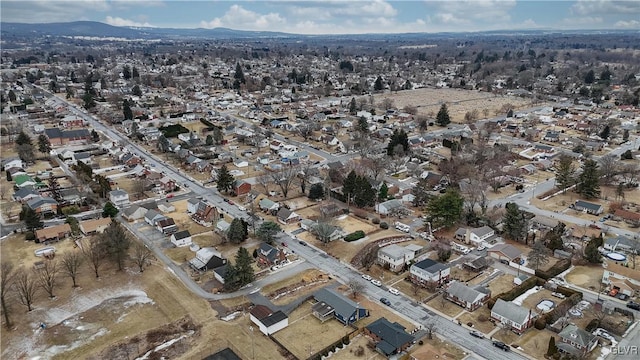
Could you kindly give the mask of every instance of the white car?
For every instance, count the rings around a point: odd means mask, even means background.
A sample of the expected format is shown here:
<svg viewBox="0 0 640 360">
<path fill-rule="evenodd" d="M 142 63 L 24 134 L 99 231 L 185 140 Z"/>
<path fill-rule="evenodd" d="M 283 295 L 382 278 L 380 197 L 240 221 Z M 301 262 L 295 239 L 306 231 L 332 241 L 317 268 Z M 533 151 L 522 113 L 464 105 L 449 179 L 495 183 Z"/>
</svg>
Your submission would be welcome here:
<svg viewBox="0 0 640 360">
<path fill-rule="evenodd" d="M 238 205 L 237 204 L 237 208 L 241 211 L 246 211 L 246 208 L 244 206 Z"/>
<path fill-rule="evenodd" d="M 483 245 L 482 245 L 478 247 L 477 248 L 478 251 L 482 251 L 486 249 L 487 248 Z"/>
<path fill-rule="evenodd" d="M 605 330 L 601 328 L 597 328 L 593 333 L 593 335 L 599 336 L 610 341 L 616 341 L 616 339 L 610 334 Z"/>
<path fill-rule="evenodd" d="M 565 295 L 557 292 L 552 292 L 551 296 L 552 295 L 553 296 L 561 299 L 565 299 L 566 297 Z"/>
<path fill-rule="evenodd" d="M 370 275 L 364 274 L 363 273 L 362 278 L 368 281 L 371 281 L 372 279 Z"/>
<path fill-rule="evenodd" d="M 391 294 L 395 295 L 399 295 L 400 293 L 397 289 L 393 288 L 389 288 L 388 290 Z"/>
<path fill-rule="evenodd" d="M 373 279 L 372 278 L 371 282 L 373 285 L 378 286 L 378 287 L 382 285 L 382 284 L 379 280 Z"/>
</svg>

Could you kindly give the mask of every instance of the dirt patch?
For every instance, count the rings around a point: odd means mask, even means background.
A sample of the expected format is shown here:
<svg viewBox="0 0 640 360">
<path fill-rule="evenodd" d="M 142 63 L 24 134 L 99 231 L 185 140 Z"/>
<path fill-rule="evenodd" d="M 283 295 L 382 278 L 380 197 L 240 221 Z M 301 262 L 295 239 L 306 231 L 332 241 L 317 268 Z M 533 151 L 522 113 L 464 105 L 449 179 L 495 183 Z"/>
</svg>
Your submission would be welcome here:
<svg viewBox="0 0 640 360">
<path fill-rule="evenodd" d="M 490 311 L 487 306 L 483 306 L 472 312 L 466 312 L 458 317 L 461 322 L 466 325 L 471 326 L 482 333 L 487 334 L 492 331 L 496 327 L 490 321 Z"/>
<path fill-rule="evenodd" d="M 502 274 L 493 280 L 489 283 L 489 287 L 493 296 L 503 293 L 511 289 L 515 286 L 513 282 L 514 276 L 509 274 Z"/>
<path fill-rule="evenodd" d="M 601 283 L 604 270 L 601 266 L 577 266 L 569 272 L 565 277 L 566 281 L 581 287 L 587 288 L 598 291 L 600 283 Z"/>
<path fill-rule="evenodd" d="M 451 343 L 438 338 L 430 339 L 423 339 L 423 345 L 416 347 L 411 353 L 412 357 L 417 360 L 446 359 L 464 359 L 467 355 L 463 350 Z"/>
<path fill-rule="evenodd" d="M 556 344 L 558 344 L 559 338 L 552 332 L 548 330 L 538 330 L 534 328 L 530 328 L 527 332 L 520 336 L 519 336 L 511 331 L 500 330 L 494 334 L 494 338 L 504 342 L 505 344 L 519 346 L 522 350 L 522 351 L 536 359 L 544 359 L 548 346 L 550 337 L 555 337 Z"/>
<path fill-rule="evenodd" d="M 336 360 L 351 360 L 360 358 L 370 360 L 382 360 L 386 358 L 369 346 L 371 339 L 365 335 L 359 334 L 351 340 L 349 344 L 331 356 L 331 359 Z"/>
<path fill-rule="evenodd" d="M 454 303 L 447 300 L 442 295 L 438 295 L 438 296 L 426 303 L 428 306 L 434 309 L 451 317 L 455 317 L 455 316 L 463 311 L 463 308 Z"/>
</svg>

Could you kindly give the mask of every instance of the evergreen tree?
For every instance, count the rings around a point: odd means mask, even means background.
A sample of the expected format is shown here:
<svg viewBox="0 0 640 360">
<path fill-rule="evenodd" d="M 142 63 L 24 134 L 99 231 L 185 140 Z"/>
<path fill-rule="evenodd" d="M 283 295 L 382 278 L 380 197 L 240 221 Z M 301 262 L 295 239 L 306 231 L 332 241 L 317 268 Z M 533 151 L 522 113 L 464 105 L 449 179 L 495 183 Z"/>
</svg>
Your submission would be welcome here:
<svg viewBox="0 0 640 360">
<path fill-rule="evenodd" d="M 584 80 L 585 84 L 592 84 L 595 80 L 595 75 L 593 70 L 590 70 L 590 71 L 586 73 Z"/>
<path fill-rule="evenodd" d="M 560 155 L 559 162 L 556 168 L 556 181 L 560 190 L 566 193 L 566 189 L 573 185 L 575 181 L 574 177 L 575 171 L 572 158 L 566 155 Z"/>
<path fill-rule="evenodd" d="M 38 151 L 44 154 L 48 154 L 51 150 L 51 145 L 49 140 L 47 136 L 43 134 L 42 134 L 38 136 Z"/>
<path fill-rule="evenodd" d="M 373 206 L 377 195 L 376 190 L 372 186 L 367 177 L 363 176 L 357 176 L 356 181 L 356 186 L 353 199 L 355 205 L 361 208 L 368 206 Z"/>
<path fill-rule="evenodd" d="M 214 144 L 214 140 L 212 135 L 208 134 L 206 138 L 205 143 L 208 146 L 212 146 Z"/>
<path fill-rule="evenodd" d="M 123 68 L 122 74 L 124 79 L 127 80 L 131 79 L 131 70 L 129 65 L 124 65 Z"/>
<path fill-rule="evenodd" d="M 234 80 L 235 78 L 238 82 L 243 84 L 247 82 L 246 81 L 243 71 L 242 67 L 238 62 L 236 65 L 234 76 Z"/>
<path fill-rule="evenodd" d="M 272 221 L 267 221 L 263 223 L 258 229 L 257 234 L 258 238 L 263 241 L 271 244 L 275 239 L 277 234 L 282 231 L 282 230 L 279 224 Z"/>
<path fill-rule="evenodd" d="M 12 102 L 16 102 L 17 97 L 16 96 L 15 92 L 11 89 L 12 90 L 9 90 L 8 96 L 10 101 Z"/>
<path fill-rule="evenodd" d="M 357 176 L 354 170 L 352 170 L 343 181 L 343 187 L 342 192 L 348 200 L 354 194 L 356 189 L 357 183 Z"/>
<path fill-rule="evenodd" d="M 443 127 L 447 126 L 451 122 L 448 110 L 446 104 L 442 104 L 440 109 L 436 117 L 436 123 L 441 126 Z"/>
<path fill-rule="evenodd" d="M 213 135 L 214 143 L 217 145 L 223 144 L 222 143 L 224 139 L 224 136 L 220 128 L 216 126 L 213 129 Z"/>
<path fill-rule="evenodd" d="M 137 84 L 133 86 L 131 90 L 132 94 L 136 96 L 142 96 L 142 91 L 139 85 Z"/>
<path fill-rule="evenodd" d="M 98 142 L 100 141 L 100 137 L 98 133 L 94 128 L 91 132 L 92 141 L 94 142 Z"/>
<path fill-rule="evenodd" d="M 380 188 L 378 194 L 378 200 L 380 201 L 384 201 L 387 199 L 388 195 L 388 186 L 385 184 L 387 183 L 383 183 Z"/>
<path fill-rule="evenodd" d="M 513 118 L 514 113 L 513 110 L 514 109 L 509 109 L 507 112 L 506 117 L 509 118 Z"/>
<path fill-rule="evenodd" d="M 131 241 L 128 234 L 120 223 L 116 221 L 112 221 L 111 223 L 100 236 L 100 242 L 106 252 L 117 265 L 119 270 L 122 270 L 124 266 L 124 261 L 128 255 L 128 250 L 131 244 Z"/>
<path fill-rule="evenodd" d="M 610 134 L 610 129 L 609 125 L 605 125 L 605 126 L 601 132 L 600 131 L 599 137 L 605 140 L 609 138 Z"/>
<path fill-rule="evenodd" d="M 126 99 L 124 99 L 123 102 L 122 109 L 123 107 L 123 112 L 124 120 L 132 120 L 133 118 L 133 113 L 130 107 L 129 101 Z"/>
<path fill-rule="evenodd" d="M 43 223 L 39 214 L 37 213 L 27 205 L 24 205 L 22 211 L 20 215 L 20 219 L 24 220 L 25 227 L 30 231 L 35 233 L 35 230 L 43 227 Z"/>
<path fill-rule="evenodd" d="M 239 218 L 235 218 L 231 223 L 227 232 L 226 236 L 229 242 L 234 244 L 238 244 L 245 240 L 247 231 L 246 231 L 245 227 L 242 222 Z"/>
<path fill-rule="evenodd" d="M 32 139 L 23 131 L 21 131 L 18 135 L 15 141 L 16 145 L 27 145 L 31 146 L 32 144 Z"/>
<path fill-rule="evenodd" d="M 51 197 L 57 201 L 59 205 L 63 202 L 63 199 L 60 193 L 60 187 L 56 177 L 55 179 L 53 176 L 49 178 L 48 183 L 49 192 Z"/>
<path fill-rule="evenodd" d="M 92 94 L 90 92 L 86 92 L 83 96 L 82 98 L 83 102 L 83 107 L 88 110 L 92 108 L 96 105 Z"/>
<path fill-rule="evenodd" d="M 137 67 L 134 66 L 132 70 L 132 78 L 139 78 L 140 76 L 139 72 L 137 68 Z"/>
<path fill-rule="evenodd" d="M 224 277 L 224 288 L 229 291 L 233 291 L 237 290 L 240 286 L 238 284 L 237 278 L 238 278 L 237 274 L 237 270 L 235 266 L 228 262 L 226 266 L 227 266 L 227 268 Z"/>
<path fill-rule="evenodd" d="M 445 194 L 434 198 L 430 200 L 427 206 L 427 210 L 428 216 L 434 228 L 442 226 L 449 228 L 458 222 L 462 216 L 463 210 L 464 200 L 458 191 L 449 189 Z"/>
<path fill-rule="evenodd" d="M 367 121 L 366 118 L 362 117 L 360 117 L 358 118 L 357 127 L 357 131 L 358 131 L 363 134 L 368 134 L 369 130 L 369 126 Z"/>
<path fill-rule="evenodd" d="M 382 91 L 384 88 L 383 81 L 381 77 L 382 76 L 378 76 L 376 80 L 375 79 L 374 87 L 374 91 Z"/>
<path fill-rule="evenodd" d="M 217 184 L 217 190 L 221 192 L 229 192 L 233 188 L 233 184 L 235 181 L 234 175 L 231 175 L 226 166 L 227 165 L 223 165 L 218 171 L 216 180 Z"/>
<path fill-rule="evenodd" d="M 237 272 L 239 282 L 241 287 L 250 283 L 255 279 L 254 271 L 252 265 L 253 261 L 247 249 L 243 247 L 240 247 L 237 252 L 235 259 L 235 265 Z"/>
<path fill-rule="evenodd" d="M 512 239 L 518 241 L 525 240 L 527 235 L 527 222 L 525 217 L 525 213 L 521 211 L 516 203 L 507 203 L 505 206 L 506 212 L 504 216 L 503 223 L 503 229 L 504 233 L 508 235 Z"/>
<path fill-rule="evenodd" d="M 555 344 L 555 338 L 552 336 L 551 336 L 549 341 L 547 353 L 546 355 L 549 357 L 551 357 L 558 352 L 558 350 Z"/>
<path fill-rule="evenodd" d="M 102 215 L 103 218 L 109 217 L 113 218 L 118 214 L 119 210 L 115 207 L 113 203 L 109 202 L 108 202 L 104 205 Z"/>
<path fill-rule="evenodd" d="M 599 197 L 600 193 L 599 184 L 599 178 L 600 176 L 598 167 L 598 163 L 594 160 L 589 159 L 584 162 L 582 168 L 582 172 L 579 177 L 577 185 L 576 191 L 587 199 L 591 199 Z"/>
<path fill-rule="evenodd" d="M 351 115 L 356 115 L 357 111 L 357 108 L 356 99 L 353 97 L 350 102 L 349 107 L 349 111 Z"/>
<path fill-rule="evenodd" d="M 395 129 L 393 133 L 387 146 L 387 155 L 392 156 L 394 155 L 394 151 L 397 145 L 402 145 L 403 150 L 406 155 L 409 151 L 408 134 L 404 130 L 400 129 L 401 130 Z"/>
<path fill-rule="evenodd" d="M 318 183 L 316 183 L 311 186 L 309 190 L 308 198 L 312 200 L 315 200 L 324 198 L 324 188 L 322 184 Z"/>
<path fill-rule="evenodd" d="M 602 262 L 601 258 L 602 256 L 599 251 L 598 248 L 603 246 L 603 240 L 602 236 L 598 237 L 592 237 L 585 247 L 584 254 L 584 258 L 591 263 L 600 263 Z"/>
</svg>

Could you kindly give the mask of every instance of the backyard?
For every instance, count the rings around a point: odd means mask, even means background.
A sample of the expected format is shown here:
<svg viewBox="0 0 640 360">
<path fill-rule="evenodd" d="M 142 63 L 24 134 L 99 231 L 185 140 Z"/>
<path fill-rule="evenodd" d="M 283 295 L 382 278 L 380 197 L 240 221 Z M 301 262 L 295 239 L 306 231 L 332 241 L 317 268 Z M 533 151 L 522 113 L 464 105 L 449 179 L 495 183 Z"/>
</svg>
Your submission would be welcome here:
<svg viewBox="0 0 640 360">
<path fill-rule="evenodd" d="M 566 281 L 578 286 L 592 290 L 599 291 L 602 278 L 604 270 L 600 264 L 595 266 L 577 266 L 566 275 L 565 278 Z"/>
</svg>

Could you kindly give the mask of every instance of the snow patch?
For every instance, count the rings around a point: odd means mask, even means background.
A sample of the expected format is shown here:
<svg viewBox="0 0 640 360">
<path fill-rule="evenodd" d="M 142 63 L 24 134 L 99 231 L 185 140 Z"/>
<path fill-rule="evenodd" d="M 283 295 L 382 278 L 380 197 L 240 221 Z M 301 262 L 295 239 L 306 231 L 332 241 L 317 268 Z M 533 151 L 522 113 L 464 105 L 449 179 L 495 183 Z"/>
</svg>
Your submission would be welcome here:
<svg viewBox="0 0 640 360">
<path fill-rule="evenodd" d="M 528 290 L 524 293 L 512 301 L 515 304 L 522 306 L 523 301 L 528 297 L 536 293 L 540 290 L 540 287 L 536 286 Z"/>
<path fill-rule="evenodd" d="M 233 313 L 221 318 L 221 320 L 225 321 L 229 321 L 233 320 L 241 314 L 239 313 L 241 312 L 237 311 Z"/>
<path fill-rule="evenodd" d="M 155 347 L 154 349 L 150 350 L 141 357 L 136 358 L 136 360 L 144 360 L 148 359 L 151 354 L 155 352 L 160 351 L 164 349 L 169 347 L 175 343 L 193 334 L 195 332 L 191 331 L 187 334 L 181 335 L 180 337 L 170 340 Z"/>
</svg>

